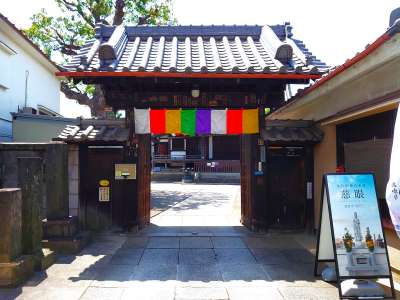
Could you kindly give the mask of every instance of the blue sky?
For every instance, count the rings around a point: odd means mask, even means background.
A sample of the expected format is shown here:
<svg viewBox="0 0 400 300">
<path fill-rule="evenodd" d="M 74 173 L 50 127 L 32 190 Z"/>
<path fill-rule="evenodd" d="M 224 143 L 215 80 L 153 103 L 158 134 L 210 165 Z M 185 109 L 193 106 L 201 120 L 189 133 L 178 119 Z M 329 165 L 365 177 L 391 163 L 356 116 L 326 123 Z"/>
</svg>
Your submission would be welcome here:
<svg viewBox="0 0 400 300">
<path fill-rule="evenodd" d="M 293 25 L 293 32 L 295 37 L 304 40 L 306 44 L 316 56 L 331 65 L 337 65 L 354 56 L 357 52 L 362 51 L 367 44 L 371 43 L 377 38 L 384 33 L 388 26 L 390 12 L 400 5 L 399 1 L 390 0 L 380 1 L 355 1 L 343 0 L 329 1 L 305 0 L 301 1 L 295 0 L 281 0 L 277 1 L 257 0 L 173 0 L 175 16 L 180 24 L 265 24 L 281 24 L 288 21 Z M 29 16 L 43 8 L 53 14 L 60 14 L 53 0 L 14 0 L 10 1 L 0 0 L 0 11 L 19 27 L 27 27 L 30 23 Z M 67 101 L 68 105 L 62 104 L 65 112 L 72 116 L 77 109 Z"/>
</svg>

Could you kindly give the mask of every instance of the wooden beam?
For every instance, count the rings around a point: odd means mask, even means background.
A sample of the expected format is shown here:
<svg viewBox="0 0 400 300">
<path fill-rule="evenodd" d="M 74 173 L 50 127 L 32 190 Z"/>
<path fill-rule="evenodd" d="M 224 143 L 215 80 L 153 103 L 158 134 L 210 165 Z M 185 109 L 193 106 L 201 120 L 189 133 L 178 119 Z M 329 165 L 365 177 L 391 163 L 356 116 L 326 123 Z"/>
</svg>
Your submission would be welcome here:
<svg viewBox="0 0 400 300">
<path fill-rule="evenodd" d="M 64 71 L 60 72 L 56 72 L 55 75 L 61 77 L 81 78 L 84 77 L 149 77 L 172 78 L 243 78 L 258 79 L 256 78 L 265 79 L 312 79 L 314 80 L 319 78 L 323 75 L 315 74 L 307 74 L 285 73 L 224 73 L 177 73 L 155 72 L 127 72 L 123 71 L 119 72 L 97 71 L 98 72 L 82 71 Z"/>
</svg>

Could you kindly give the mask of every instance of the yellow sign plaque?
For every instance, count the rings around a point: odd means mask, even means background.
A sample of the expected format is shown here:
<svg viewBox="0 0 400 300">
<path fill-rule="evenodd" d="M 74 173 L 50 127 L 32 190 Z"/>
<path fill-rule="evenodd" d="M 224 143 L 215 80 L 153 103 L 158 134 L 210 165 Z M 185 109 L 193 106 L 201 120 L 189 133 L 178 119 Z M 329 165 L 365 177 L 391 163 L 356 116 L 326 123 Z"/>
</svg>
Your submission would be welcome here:
<svg viewBox="0 0 400 300">
<path fill-rule="evenodd" d="M 115 164 L 115 179 L 117 180 L 132 179 L 136 179 L 136 164 Z"/>
<path fill-rule="evenodd" d="M 105 179 L 103 179 L 99 181 L 99 185 L 103 187 L 106 187 L 110 185 L 110 184 L 109 180 Z"/>
</svg>

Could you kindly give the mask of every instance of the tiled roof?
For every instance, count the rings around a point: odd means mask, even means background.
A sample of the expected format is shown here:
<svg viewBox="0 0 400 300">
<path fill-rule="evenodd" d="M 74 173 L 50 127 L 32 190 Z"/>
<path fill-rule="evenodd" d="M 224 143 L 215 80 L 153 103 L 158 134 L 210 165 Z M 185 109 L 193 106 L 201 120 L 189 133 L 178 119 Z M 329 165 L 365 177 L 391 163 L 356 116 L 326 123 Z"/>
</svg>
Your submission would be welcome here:
<svg viewBox="0 0 400 300">
<path fill-rule="evenodd" d="M 328 67 L 311 53 L 300 40 L 292 38 L 291 27 L 288 23 L 284 25 L 264 26 L 164 26 L 113 26 L 97 25 L 95 39 L 87 42 L 76 56 L 71 59 L 64 67 L 68 71 L 162 72 L 199 73 L 279 73 L 318 74 L 325 73 Z"/>
<path fill-rule="evenodd" d="M 280 113 L 284 111 L 295 103 L 307 98 L 304 97 L 309 94 L 313 91 L 319 89 L 326 83 L 338 76 L 343 72 L 358 63 L 362 63 L 360 62 L 367 57 L 372 53 L 378 49 L 388 41 L 395 35 L 400 34 L 400 19 L 397 19 L 393 21 L 392 20 L 393 24 L 386 30 L 386 32 L 379 37 L 372 43 L 365 46 L 364 50 L 355 54 L 352 58 L 348 59 L 342 64 L 338 66 L 332 68 L 320 78 L 306 87 L 298 90 L 296 95 L 291 98 L 281 107 L 273 112 L 270 116 L 271 117 Z"/>
<path fill-rule="evenodd" d="M 266 128 L 261 130 L 261 135 L 264 140 L 272 142 L 320 142 L 323 137 L 323 132 L 319 129 L 313 125 L 312 121 L 298 120 L 266 120 Z"/>
<path fill-rule="evenodd" d="M 59 141 L 63 141 L 69 143 L 77 143 L 100 142 L 123 142 L 128 140 L 129 134 L 129 129 L 122 126 L 118 124 L 99 124 L 93 123 L 92 125 L 86 124 L 88 125 L 67 125 L 63 130 L 58 137 L 52 140 Z"/>
<path fill-rule="evenodd" d="M 69 143 L 111 142 L 123 142 L 128 140 L 129 134 L 129 129 L 123 126 L 123 122 L 104 120 L 81 120 L 81 125 L 67 125 L 62 131 L 59 136 L 53 139 L 55 141 L 63 141 Z M 317 142 L 321 141 L 323 137 L 323 133 L 321 130 L 314 126 L 312 121 L 298 120 L 267 120 L 266 124 L 266 128 L 261 130 L 261 136 L 264 140 L 272 142 Z"/>
</svg>

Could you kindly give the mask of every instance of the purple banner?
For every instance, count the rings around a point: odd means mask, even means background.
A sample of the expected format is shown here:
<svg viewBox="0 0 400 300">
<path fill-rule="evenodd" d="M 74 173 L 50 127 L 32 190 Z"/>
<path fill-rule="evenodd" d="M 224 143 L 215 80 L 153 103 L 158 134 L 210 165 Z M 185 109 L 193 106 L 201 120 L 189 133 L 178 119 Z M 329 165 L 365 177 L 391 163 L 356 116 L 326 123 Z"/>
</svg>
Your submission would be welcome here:
<svg viewBox="0 0 400 300">
<path fill-rule="evenodd" d="M 202 134 L 210 134 L 211 132 L 211 110 L 204 109 L 200 109 L 196 111 L 196 133 L 201 135 Z"/>
</svg>

